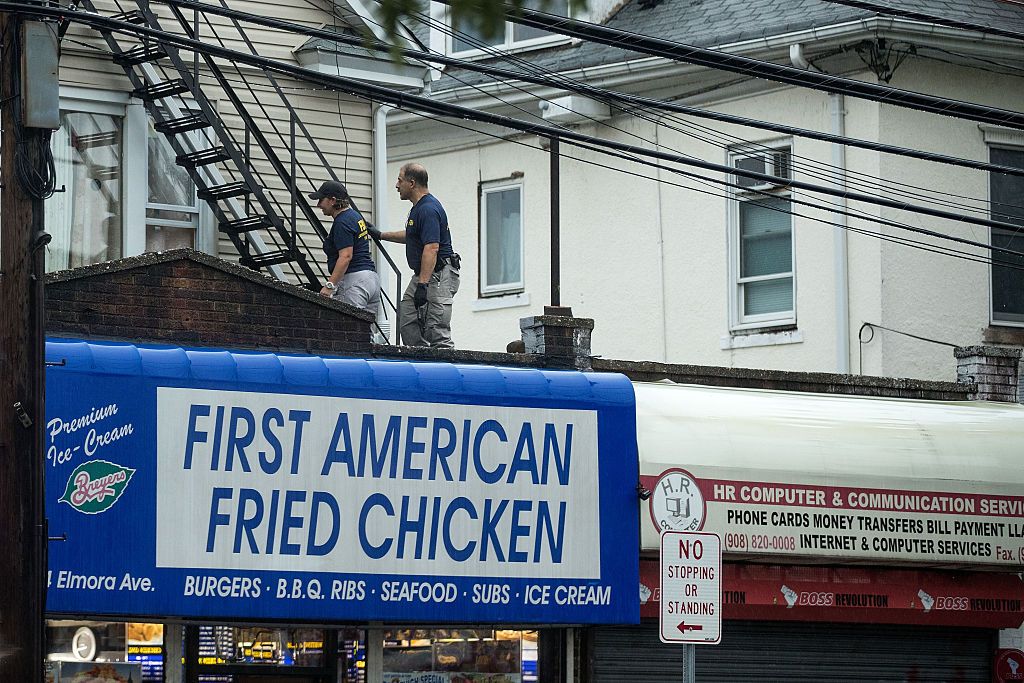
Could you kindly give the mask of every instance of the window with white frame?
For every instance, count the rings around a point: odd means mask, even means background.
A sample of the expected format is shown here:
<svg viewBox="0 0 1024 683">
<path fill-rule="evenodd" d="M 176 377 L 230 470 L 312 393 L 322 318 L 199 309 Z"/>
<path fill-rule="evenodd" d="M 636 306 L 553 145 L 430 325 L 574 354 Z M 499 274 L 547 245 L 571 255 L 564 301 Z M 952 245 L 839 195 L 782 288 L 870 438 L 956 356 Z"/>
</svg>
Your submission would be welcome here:
<svg viewBox="0 0 1024 683">
<path fill-rule="evenodd" d="M 200 206 L 195 186 L 185 168 L 176 164 L 176 154 L 165 136 L 155 130 L 153 117 L 148 117 L 147 135 L 148 183 L 145 246 L 147 252 L 186 247 L 196 248 L 200 214 Z M 199 145 L 197 133 L 191 133 L 197 139 L 194 144 Z"/>
<path fill-rule="evenodd" d="M 1024 257 L 1000 252 L 992 252 L 991 281 L 991 319 L 994 324 L 1024 326 Z M 990 173 L 991 213 L 993 220 L 1019 226 L 1018 230 L 991 228 L 991 245 L 1024 253 L 1024 178 L 1006 174 Z M 1024 149 L 1009 149 L 994 147 L 990 149 L 991 163 L 1024 169 Z"/>
<path fill-rule="evenodd" d="M 51 141 L 58 192 L 44 203 L 45 222 L 52 239 L 46 250 L 46 267 L 48 271 L 77 267 L 122 257 L 123 203 L 123 115 L 98 109 L 93 111 L 61 111 L 60 128 L 53 133 Z"/>
<path fill-rule="evenodd" d="M 480 277 L 479 288 L 481 296 L 486 297 L 522 292 L 524 288 L 523 200 L 523 192 L 521 183 L 492 183 L 482 185 L 480 193 Z"/>
<path fill-rule="evenodd" d="M 516 49 L 526 47 L 538 47 L 561 41 L 567 41 L 569 38 L 506 20 L 495 36 L 487 36 L 477 27 L 471 24 L 451 21 L 452 33 L 448 40 L 448 53 L 469 56 L 486 52 L 487 48 L 508 49 Z M 533 9 L 563 16 L 569 16 L 569 0 L 525 0 L 523 6 L 528 9 Z"/>
<path fill-rule="evenodd" d="M 57 188 L 64 188 L 44 203 L 46 226 L 53 239 L 46 249 L 46 266 L 49 271 L 82 266 L 146 252 L 182 247 L 213 249 L 209 208 L 197 202 L 196 189 L 186 171 L 175 164 L 175 154 L 164 136 L 156 132 L 142 104 L 130 99 L 129 93 L 61 86 L 61 126 L 51 137 Z M 199 133 L 192 133 L 196 149 L 210 145 Z"/>
<path fill-rule="evenodd" d="M 767 148 L 736 150 L 729 156 L 732 167 L 769 175 L 772 179 L 756 179 L 735 175 L 732 180 L 738 187 L 735 191 L 730 213 L 730 268 L 733 287 L 731 323 L 733 329 L 748 329 L 795 324 L 795 270 L 793 254 L 793 237 L 790 195 L 788 185 L 790 174 L 790 151 L 788 146 L 774 146 Z"/>
</svg>

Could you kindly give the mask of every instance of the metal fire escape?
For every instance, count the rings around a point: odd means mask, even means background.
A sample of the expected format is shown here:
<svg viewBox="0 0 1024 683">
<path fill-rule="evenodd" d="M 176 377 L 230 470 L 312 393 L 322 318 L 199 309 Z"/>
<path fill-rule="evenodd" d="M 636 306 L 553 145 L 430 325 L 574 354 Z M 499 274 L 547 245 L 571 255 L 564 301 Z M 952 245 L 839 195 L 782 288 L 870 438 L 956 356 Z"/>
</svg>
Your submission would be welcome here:
<svg viewBox="0 0 1024 683">
<path fill-rule="evenodd" d="M 320 249 L 328 234 L 301 188 L 314 187 L 326 178 L 339 179 L 273 74 L 261 71 L 260 78 L 271 87 L 257 92 L 244 70 L 231 63 L 231 78 L 212 57 L 196 52 L 189 63 L 175 46 L 147 36 L 117 38 L 111 30 L 100 30 L 116 64 L 122 68 L 155 124 L 155 129 L 167 139 L 176 156 L 176 163 L 185 169 L 196 187 L 198 197 L 211 207 L 220 232 L 229 238 L 239 255 L 239 263 L 256 270 L 265 270 L 282 279 L 290 279 L 314 291 L 319 291 L 325 278 Z M 166 6 L 171 21 L 170 32 L 192 39 L 216 40 L 222 47 L 225 42 L 212 22 L 196 9 L 189 18 L 178 6 Z M 115 0 L 119 12 L 111 18 L 161 31 L 166 30 L 149 0 L 138 0 L 127 10 L 119 0 Z M 385 307 L 394 313 L 401 296 L 401 271 L 383 248 L 376 251 L 395 273 L 398 285 L 395 298 L 382 291 Z M 231 26 L 252 54 L 258 54 L 243 26 L 232 18 Z M 268 114 L 270 108 L 282 107 L 288 114 L 287 132 Z M 300 164 L 298 142 L 316 159 L 316 164 Z M 298 230 L 300 219 L 313 228 L 316 240 Z M 82 9 L 99 14 L 92 0 L 79 0 Z M 291 152 L 287 162 L 280 157 L 272 140 Z M 274 184 L 288 193 L 285 202 L 272 191 Z M 235 126 L 229 126 L 221 109 L 236 120 Z M 253 103 L 246 103 L 238 93 L 248 93 Z M 216 92 L 216 106 L 209 90 Z M 250 109 L 258 109 L 261 116 L 255 116 Z"/>
</svg>

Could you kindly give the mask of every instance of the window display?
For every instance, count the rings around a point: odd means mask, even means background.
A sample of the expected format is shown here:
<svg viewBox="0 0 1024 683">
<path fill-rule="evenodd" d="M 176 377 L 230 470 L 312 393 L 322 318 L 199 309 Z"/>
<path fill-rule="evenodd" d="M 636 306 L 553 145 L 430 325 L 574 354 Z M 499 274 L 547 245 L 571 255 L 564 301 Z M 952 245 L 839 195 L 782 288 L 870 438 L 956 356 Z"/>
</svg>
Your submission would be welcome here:
<svg viewBox="0 0 1024 683">
<path fill-rule="evenodd" d="M 49 620 L 47 624 L 46 641 L 47 660 L 52 662 L 73 661 L 126 662 L 125 623 L 110 622 L 63 620 Z"/>
<path fill-rule="evenodd" d="M 478 629 L 435 629 L 431 630 L 400 630 L 385 632 L 382 683 L 530 683 L 537 680 L 537 631 Z"/>
<path fill-rule="evenodd" d="M 126 623 L 127 661 L 140 664 L 141 670 L 141 683 L 161 683 L 164 679 L 164 651 L 163 646 L 164 628 L 163 624 L 149 623 Z"/>
</svg>

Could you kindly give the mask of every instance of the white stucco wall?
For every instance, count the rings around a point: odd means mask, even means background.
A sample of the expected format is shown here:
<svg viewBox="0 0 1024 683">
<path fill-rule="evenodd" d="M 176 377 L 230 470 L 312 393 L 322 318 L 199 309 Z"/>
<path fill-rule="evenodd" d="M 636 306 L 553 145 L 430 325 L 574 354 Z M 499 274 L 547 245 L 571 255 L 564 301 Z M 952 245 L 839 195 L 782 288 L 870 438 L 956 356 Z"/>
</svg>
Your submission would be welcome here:
<svg viewBox="0 0 1024 683">
<path fill-rule="evenodd" d="M 837 370 L 833 227 L 805 218 L 794 218 L 798 342 L 723 349 L 721 339 L 729 337 L 728 204 L 721 187 L 700 185 L 674 174 L 578 150 L 562 143 L 562 304 L 572 306 L 575 315 L 596 319 L 592 351 L 606 357 L 807 371 Z M 525 140 L 530 148 L 486 138 L 470 148 L 446 150 L 445 129 L 433 127 L 419 139 L 399 129 L 390 169 L 395 177 L 400 163 L 414 159 L 427 164 L 433 191 L 447 207 L 457 248 L 464 255 L 463 288 L 456 302 L 453 326 L 456 344 L 463 349 L 500 350 L 519 333 L 518 318 L 539 313 L 549 300 L 548 157 L 533 137 Z M 981 343 L 988 320 L 988 268 L 849 233 L 849 369 L 854 373 L 950 380 L 956 375 L 951 349 L 879 331 L 869 344 L 858 343 L 860 324 L 870 322 L 959 344 Z M 478 182 L 507 177 L 521 171 L 525 189 L 526 291 L 530 305 L 478 311 L 477 280 Z M 846 135 L 980 159 L 988 157 L 977 125 L 846 97 Z M 986 174 L 849 148 L 846 161 L 852 171 L 983 198 L 987 197 Z M 829 95 L 815 91 L 777 88 L 759 94 L 708 103 L 715 110 L 825 131 L 832 130 Z M 971 69 L 950 78 L 947 67 L 907 59 L 893 85 L 1021 110 L 1023 96 L 996 77 L 979 79 Z M 617 117 L 607 122 L 621 131 L 588 123 L 580 131 L 652 148 L 655 140 L 664 149 L 726 164 L 726 150 L 676 130 L 631 117 Z M 987 230 L 978 226 L 963 228 L 854 202 L 851 208 L 892 220 L 903 220 L 985 241 Z M 831 144 L 799 138 L 791 140 L 793 155 L 831 164 Z M 767 132 L 696 120 L 697 124 L 760 143 L 786 139 Z M 851 226 L 891 235 L 895 229 L 853 219 Z M 637 172 L 641 178 L 579 162 L 582 158 Z M 831 200 L 802 190 L 793 197 L 824 204 Z M 409 210 L 395 199 L 390 214 L 397 220 Z M 795 206 L 796 211 L 833 220 L 835 215 Z M 797 170 L 794 177 L 821 184 L 822 180 Z M 712 196 L 670 184 L 677 183 L 711 192 Z M 666 122 L 685 131 L 688 124 Z"/>
<path fill-rule="evenodd" d="M 881 273 L 883 285 L 881 324 L 907 332 L 958 345 L 981 343 L 989 326 L 990 268 L 985 265 L 888 244 L 883 247 Z M 909 60 L 900 69 L 892 85 L 1018 111 L 1024 110 L 1024 91 L 1022 81 L 979 70 L 957 68 L 931 61 Z M 886 106 L 881 108 L 881 141 L 968 158 L 987 161 L 990 157 L 981 128 L 974 122 Z M 922 162 L 888 155 L 881 160 L 882 176 L 933 190 L 973 198 L 975 202 L 948 196 L 949 201 L 982 209 L 989 196 L 989 178 L 985 172 Z M 881 374 L 933 379 L 954 380 L 955 372 L 951 348 L 883 332 L 875 340 L 883 356 Z M 905 212 L 885 209 L 883 217 L 985 243 L 989 241 L 989 228 L 965 223 L 910 215 Z M 987 251 L 955 244 L 956 248 L 987 257 Z M 952 207 L 950 211 L 963 212 L 962 208 Z M 987 210 L 977 215 L 989 218 Z"/>
</svg>

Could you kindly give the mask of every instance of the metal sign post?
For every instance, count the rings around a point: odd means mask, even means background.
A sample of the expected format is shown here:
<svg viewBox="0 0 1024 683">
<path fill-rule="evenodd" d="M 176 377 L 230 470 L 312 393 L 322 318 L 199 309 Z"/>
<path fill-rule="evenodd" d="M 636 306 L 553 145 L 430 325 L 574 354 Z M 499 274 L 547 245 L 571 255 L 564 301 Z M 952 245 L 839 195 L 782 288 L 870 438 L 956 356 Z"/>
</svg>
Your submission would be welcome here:
<svg viewBox="0 0 1024 683">
<path fill-rule="evenodd" d="M 685 532 L 665 531 L 661 537 L 661 594 L 659 618 L 659 633 L 661 641 L 667 643 L 718 644 L 721 640 L 721 539 L 717 534 L 698 532 Z"/>
</svg>

